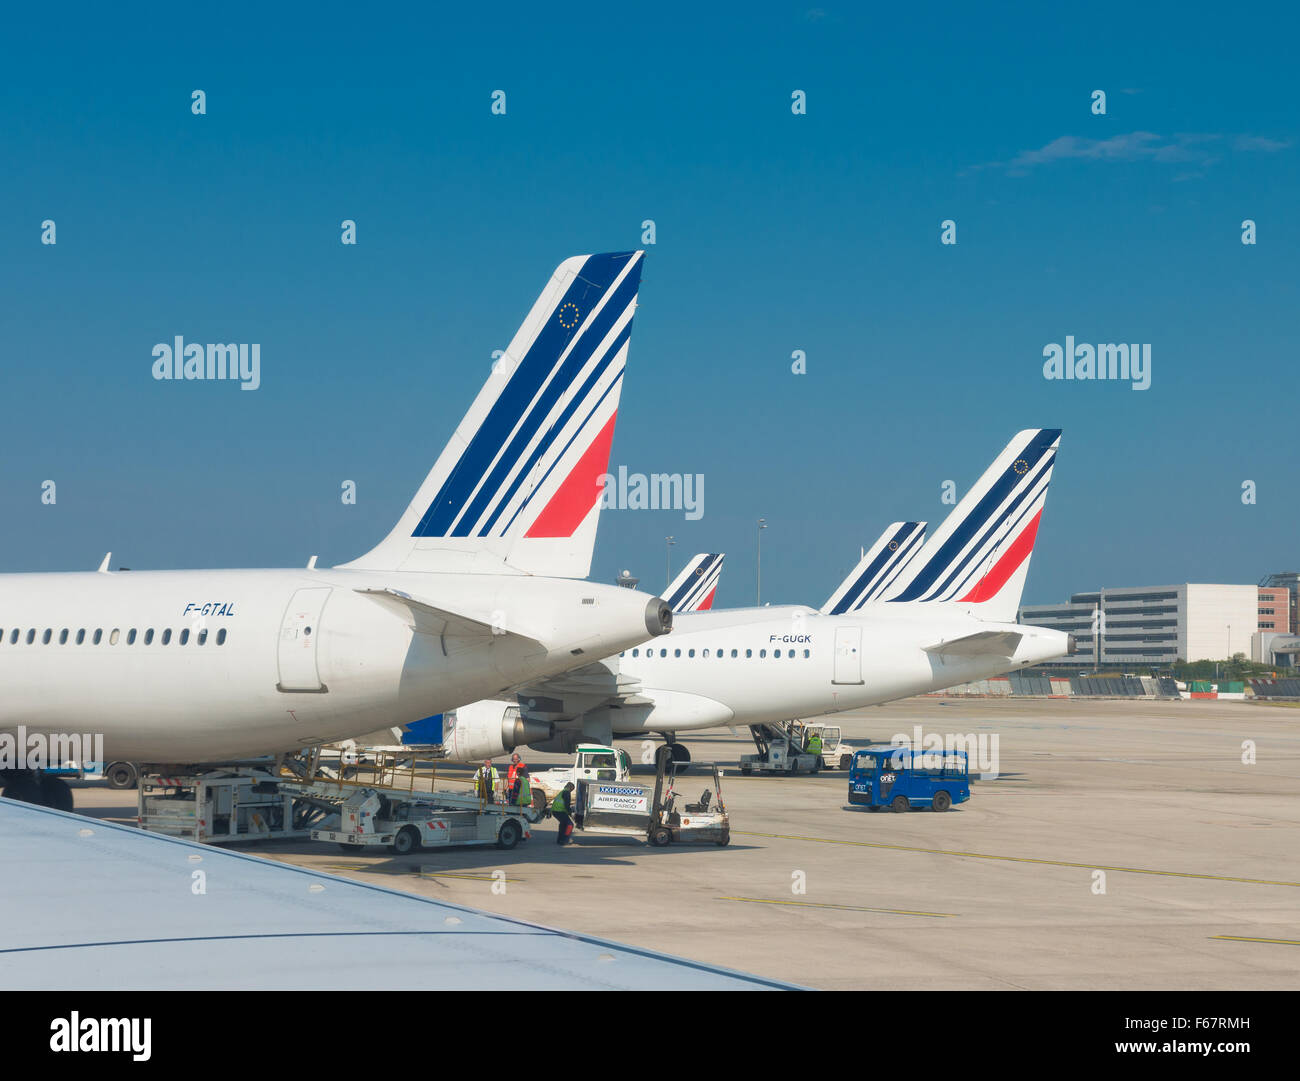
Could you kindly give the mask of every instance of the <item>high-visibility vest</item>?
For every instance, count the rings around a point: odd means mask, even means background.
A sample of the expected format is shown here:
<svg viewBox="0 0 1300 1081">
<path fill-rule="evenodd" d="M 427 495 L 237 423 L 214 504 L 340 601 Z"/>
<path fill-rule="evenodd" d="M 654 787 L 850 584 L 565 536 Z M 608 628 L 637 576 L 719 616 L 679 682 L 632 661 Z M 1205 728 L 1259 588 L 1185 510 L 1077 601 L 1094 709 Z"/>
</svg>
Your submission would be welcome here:
<svg viewBox="0 0 1300 1081">
<path fill-rule="evenodd" d="M 521 776 L 518 796 L 517 801 L 518 805 L 523 806 L 531 805 L 531 788 L 529 780 L 526 776 Z"/>
<path fill-rule="evenodd" d="M 567 808 L 564 801 L 564 792 L 560 791 L 553 799 L 551 805 L 551 811 L 560 813 L 567 813 Z"/>
</svg>

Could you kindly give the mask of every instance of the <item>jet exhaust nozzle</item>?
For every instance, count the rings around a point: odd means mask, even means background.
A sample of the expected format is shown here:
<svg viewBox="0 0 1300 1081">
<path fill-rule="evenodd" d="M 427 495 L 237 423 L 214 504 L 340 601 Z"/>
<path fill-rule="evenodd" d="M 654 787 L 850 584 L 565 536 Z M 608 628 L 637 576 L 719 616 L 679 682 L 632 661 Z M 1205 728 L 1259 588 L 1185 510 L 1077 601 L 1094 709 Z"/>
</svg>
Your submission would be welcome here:
<svg viewBox="0 0 1300 1081">
<path fill-rule="evenodd" d="M 673 613 L 671 607 L 661 598 L 656 597 L 647 604 L 645 615 L 645 624 L 650 634 L 654 636 L 658 636 L 669 633 L 672 629 L 673 621 Z"/>
</svg>

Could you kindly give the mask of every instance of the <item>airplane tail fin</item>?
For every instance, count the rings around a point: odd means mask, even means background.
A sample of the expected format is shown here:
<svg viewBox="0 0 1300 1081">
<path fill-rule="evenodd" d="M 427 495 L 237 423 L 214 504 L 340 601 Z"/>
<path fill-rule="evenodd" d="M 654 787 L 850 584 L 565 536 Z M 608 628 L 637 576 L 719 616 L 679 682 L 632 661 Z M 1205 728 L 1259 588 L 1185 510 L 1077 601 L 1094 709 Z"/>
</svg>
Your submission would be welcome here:
<svg viewBox="0 0 1300 1081">
<path fill-rule="evenodd" d="M 711 608 L 719 580 L 724 559 L 724 553 L 703 553 L 693 556 L 662 596 L 674 613 L 680 613 L 707 610 Z"/>
<path fill-rule="evenodd" d="M 859 562 L 822 607 L 820 611 L 824 614 L 837 615 L 856 611 L 869 601 L 879 599 L 922 547 L 927 524 L 923 522 L 896 522 L 889 525 L 872 547 L 865 552 Z"/>
<path fill-rule="evenodd" d="M 922 548 L 884 597 L 889 602 L 953 602 L 969 604 L 981 619 L 1012 623 L 1015 619 L 1060 441 L 1060 429 L 1029 429 L 1018 433 Z"/>
<path fill-rule="evenodd" d="M 343 567 L 374 570 L 514 572 L 581 579 L 589 574 L 601 494 L 600 479 L 606 474 L 644 255 L 638 251 L 574 257 L 564 261 L 556 270 L 395 528 L 377 547 Z"/>
</svg>

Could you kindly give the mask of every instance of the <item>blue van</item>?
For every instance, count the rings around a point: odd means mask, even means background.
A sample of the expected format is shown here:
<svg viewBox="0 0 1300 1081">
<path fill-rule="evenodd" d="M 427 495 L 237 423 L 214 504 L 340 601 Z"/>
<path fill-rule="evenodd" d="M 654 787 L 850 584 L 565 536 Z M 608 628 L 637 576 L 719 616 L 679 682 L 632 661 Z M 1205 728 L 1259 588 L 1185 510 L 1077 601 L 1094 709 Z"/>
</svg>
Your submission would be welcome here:
<svg viewBox="0 0 1300 1081">
<path fill-rule="evenodd" d="M 884 807 L 900 813 L 919 805 L 941 812 L 970 799 L 968 757 L 966 751 L 925 751 L 890 745 L 876 745 L 855 752 L 850 769 L 848 793 L 850 804 L 868 807 L 872 812 Z"/>
</svg>

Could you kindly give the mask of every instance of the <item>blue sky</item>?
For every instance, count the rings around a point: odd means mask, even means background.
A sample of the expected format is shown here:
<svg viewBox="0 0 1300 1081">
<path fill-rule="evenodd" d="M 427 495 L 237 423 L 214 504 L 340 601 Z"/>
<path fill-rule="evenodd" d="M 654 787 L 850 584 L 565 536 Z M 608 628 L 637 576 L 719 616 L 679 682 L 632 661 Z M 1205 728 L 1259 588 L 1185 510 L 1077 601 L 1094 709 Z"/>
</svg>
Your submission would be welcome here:
<svg viewBox="0 0 1300 1081">
<path fill-rule="evenodd" d="M 343 562 L 373 545 L 397 518 L 554 266 L 567 255 L 638 247 L 643 219 L 655 220 L 612 459 L 633 471 L 705 474 L 705 517 L 627 510 L 604 515 L 593 574 L 608 581 L 624 566 L 661 588 L 666 534 L 676 536 L 675 566 L 696 549 L 729 553 L 718 604 L 753 602 L 755 519 L 764 516 L 764 599 L 820 603 L 888 521 L 943 518 L 942 481 L 966 488 L 1016 429 L 1049 425 L 1065 429 L 1025 599 L 1051 602 L 1083 588 L 1189 581 L 1244 582 L 1300 565 L 1295 494 L 1298 112 L 1292 49 L 1298 16 L 1274 9 L 1098 6 L 1075 10 L 765 6 L 498 5 L 478 12 L 421 5 L 400 13 L 329 5 L 154 9 L 138 16 L 76 5 L 13 14 L 0 45 L 0 348 L 3 352 L 0 569 L 93 569 L 105 550 L 135 569 Z M 192 341 L 260 342 L 263 387 L 153 381 L 151 347 L 180 334 Z M 1153 387 L 1044 381 L 1042 348 L 1069 335 L 1081 342 L 1151 342 Z M 940 221 L 957 221 L 958 245 L 940 246 Z M 339 244 L 342 219 L 358 222 L 358 245 Z M 340 504 L 342 480 L 357 481 L 358 505 Z M 1259 244 L 1240 244 L 1244 218 L 1257 221 Z M 58 505 L 40 505 L 43 480 L 57 481 Z M 57 246 L 39 243 L 44 219 L 57 221 Z M 791 115 L 792 90 L 807 92 L 808 115 Z M 193 89 L 207 92 L 207 116 L 190 114 Z M 1092 90 L 1107 91 L 1107 115 L 1090 113 Z M 507 115 L 489 113 L 494 89 L 507 91 Z M 790 374 L 793 350 L 806 351 L 808 374 Z M 1241 504 L 1242 481 L 1257 483 L 1258 503 Z"/>
</svg>

